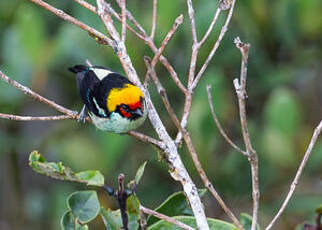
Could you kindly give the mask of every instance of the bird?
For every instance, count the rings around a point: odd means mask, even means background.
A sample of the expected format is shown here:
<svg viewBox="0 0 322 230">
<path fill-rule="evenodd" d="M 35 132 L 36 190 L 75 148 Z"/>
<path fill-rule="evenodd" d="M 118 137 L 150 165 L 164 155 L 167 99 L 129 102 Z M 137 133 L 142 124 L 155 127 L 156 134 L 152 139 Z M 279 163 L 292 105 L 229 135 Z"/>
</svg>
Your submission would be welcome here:
<svg viewBox="0 0 322 230">
<path fill-rule="evenodd" d="M 92 66 L 76 65 L 67 69 L 76 75 L 76 82 L 79 93 L 84 105 L 79 115 L 78 122 L 85 122 L 86 114 L 86 109 L 94 125 L 101 130 L 121 134 L 126 133 L 137 128 L 142 125 L 146 118 L 148 113 L 144 95 L 140 89 L 133 83 L 125 77 L 120 74 L 113 71 L 108 68 L 100 66 Z"/>
</svg>

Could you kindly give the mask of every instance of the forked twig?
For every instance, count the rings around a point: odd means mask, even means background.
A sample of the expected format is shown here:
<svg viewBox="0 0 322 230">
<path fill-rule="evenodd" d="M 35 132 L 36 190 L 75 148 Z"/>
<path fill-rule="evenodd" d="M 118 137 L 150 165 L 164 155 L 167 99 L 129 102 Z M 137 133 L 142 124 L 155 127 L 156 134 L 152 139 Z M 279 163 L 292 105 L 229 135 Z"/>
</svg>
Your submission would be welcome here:
<svg viewBox="0 0 322 230">
<path fill-rule="evenodd" d="M 211 87 L 212 86 L 208 85 L 207 86 L 208 101 L 209 103 L 212 115 L 212 117 L 221 135 L 223 136 L 227 143 L 231 145 L 234 149 L 242 154 L 247 157 L 248 157 L 247 152 L 244 151 L 235 144 L 228 136 L 221 125 L 215 112 L 214 107 L 212 101 L 211 91 Z"/>
</svg>

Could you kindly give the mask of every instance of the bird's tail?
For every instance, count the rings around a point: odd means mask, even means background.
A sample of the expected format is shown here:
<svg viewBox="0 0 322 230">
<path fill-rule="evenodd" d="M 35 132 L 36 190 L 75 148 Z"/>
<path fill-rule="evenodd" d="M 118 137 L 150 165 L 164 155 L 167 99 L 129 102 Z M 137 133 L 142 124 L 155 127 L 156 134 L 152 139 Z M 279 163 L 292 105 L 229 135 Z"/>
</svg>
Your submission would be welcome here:
<svg viewBox="0 0 322 230">
<path fill-rule="evenodd" d="M 87 71 L 88 69 L 88 67 L 83 65 L 76 65 L 67 69 L 72 72 L 78 74 L 76 73 Z"/>
</svg>

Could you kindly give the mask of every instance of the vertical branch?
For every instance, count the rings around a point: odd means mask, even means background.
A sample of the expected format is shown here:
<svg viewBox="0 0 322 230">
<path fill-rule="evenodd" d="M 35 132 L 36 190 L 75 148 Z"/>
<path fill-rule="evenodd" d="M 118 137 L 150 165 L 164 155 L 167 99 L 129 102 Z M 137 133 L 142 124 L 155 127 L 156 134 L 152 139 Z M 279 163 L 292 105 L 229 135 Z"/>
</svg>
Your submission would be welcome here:
<svg viewBox="0 0 322 230">
<path fill-rule="evenodd" d="M 142 85 L 127 53 L 126 48 L 124 44 L 120 39 L 118 34 L 115 28 L 112 23 L 111 17 L 107 14 L 106 14 L 104 9 L 105 5 L 103 0 L 97 0 L 98 14 L 102 20 L 108 32 L 113 39 L 116 47 L 116 52 L 119 59 L 127 76 L 140 88 L 145 96 L 148 112 L 149 110 L 148 116 L 152 125 L 157 133 L 159 137 L 166 145 L 166 149 L 165 151 L 169 165 L 172 169 L 171 172 L 171 176 L 176 180 L 180 181 L 183 187 L 183 189 L 188 199 L 195 217 L 197 225 L 199 229 L 208 230 L 209 228 L 204 210 L 199 196 L 195 185 L 191 179 L 178 153 L 176 145 L 167 132 L 152 102 L 148 92 Z"/>
<path fill-rule="evenodd" d="M 125 42 L 126 36 L 126 0 L 122 0 L 121 16 L 122 22 L 122 34 L 121 38 L 122 42 Z"/>
<path fill-rule="evenodd" d="M 224 25 L 221 30 L 218 38 L 214 45 L 205 62 L 199 71 L 191 87 L 192 90 L 196 87 L 202 76 L 204 72 L 208 66 L 213 57 L 223 38 L 228 29 L 229 24 L 231 20 L 233 13 L 236 0 L 232 0 L 230 9 Z"/>
<path fill-rule="evenodd" d="M 152 23 L 151 33 L 150 36 L 151 40 L 154 40 L 155 32 L 156 28 L 157 12 L 157 1 L 159 0 L 153 0 L 153 8 Z"/>
<path fill-rule="evenodd" d="M 236 47 L 240 50 L 242 57 L 241 69 L 240 80 L 236 79 L 234 81 L 234 85 L 238 99 L 240 119 L 241 126 L 242 132 L 243 137 L 251 168 L 252 180 L 252 188 L 253 206 L 253 210 L 252 223 L 251 230 L 255 230 L 257 222 L 259 205 L 259 199 L 260 195 L 259 191 L 258 172 L 258 157 L 256 152 L 253 148 L 251 143 L 247 124 L 246 109 L 246 100 L 247 96 L 246 87 L 247 72 L 248 54 L 250 46 L 249 44 L 245 44 L 241 42 L 238 36 L 234 41 Z"/>
<path fill-rule="evenodd" d="M 296 175 L 291 184 L 290 189 L 284 201 L 275 217 L 273 219 L 265 229 L 266 230 L 270 230 L 272 227 L 280 217 L 284 211 L 295 190 L 300 178 L 306 164 L 315 145 L 318 138 L 322 131 L 322 119 L 319 124 L 315 129 L 311 139 L 308 147 L 301 162 L 297 171 Z"/>
</svg>

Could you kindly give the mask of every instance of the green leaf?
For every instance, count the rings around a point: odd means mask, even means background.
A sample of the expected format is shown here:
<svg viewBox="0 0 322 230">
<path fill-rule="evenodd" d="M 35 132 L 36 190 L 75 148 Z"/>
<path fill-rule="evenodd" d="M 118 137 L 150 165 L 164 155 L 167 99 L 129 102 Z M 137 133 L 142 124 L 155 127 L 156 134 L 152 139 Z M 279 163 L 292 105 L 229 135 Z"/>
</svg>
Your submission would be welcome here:
<svg viewBox="0 0 322 230">
<path fill-rule="evenodd" d="M 83 225 L 79 224 L 77 220 L 76 221 L 74 217 L 71 212 L 72 211 L 66 211 L 61 219 L 61 229 L 64 230 L 87 230 L 89 229 L 87 225 Z M 76 223 L 76 227 L 75 225 Z"/>
<path fill-rule="evenodd" d="M 115 211 L 107 210 L 106 210 L 102 207 L 101 206 L 100 214 L 103 220 L 104 224 L 106 228 L 106 229 L 111 230 L 121 230 L 123 227 L 120 210 L 119 209 Z"/>
<path fill-rule="evenodd" d="M 128 222 L 128 226 L 130 230 L 135 230 L 139 228 L 139 223 L 140 215 L 139 211 L 140 203 L 136 195 L 131 195 L 127 200 L 127 206 Z M 105 210 L 102 206 L 100 213 L 101 216 L 105 225 L 108 230 L 121 230 L 123 229 L 123 225 L 120 211 L 119 209 L 115 211 L 109 210 Z"/>
<path fill-rule="evenodd" d="M 63 165 L 62 162 L 54 163 L 56 162 L 47 162 L 45 158 L 37 151 L 33 151 L 29 157 L 29 164 L 34 171 L 41 174 L 57 179 L 75 182 L 82 183 L 93 186 L 98 186 L 100 187 L 104 185 L 104 177 L 100 172 L 96 170 L 92 170 L 84 171 L 77 173 L 73 172 L 70 168 Z"/>
<path fill-rule="evenodd" d="M 145 161 L 139 168 L 136 173 L 135 179 L 135 183 L 138 184 L 142 177 L 144 172 L 147 161 Z"/>
<path fill-rule="evenodd" d="M 233 225 L 227 222 L 215 219 L 209 218 L 207 218 L 207 221 L 211 230 L 237 230 L 237 228 Z M 181 230 L 182 228 L 163 220 L 161 220 L 149 227 L 148 226 L 148 230 Z M 175 216 L 177 217 L 172 217 L 175 219 L 194 228 L 197 228 L 196 222 L 194 217 L 186 216 Z"/>
<path fill-rule="evenodd" d="M 245 230 L 249 230 L 251 229 L 252 221 L 252 217 L 246 213 L 241 213 L 240 220 L 241 223 Z M 260 227 L 257 222 L 256 230 L 260 230 Z"/>
<path fill-rule="evenodd" d="M 76 175 L 80 180 L 87 181 L 87 185 L 98 186 L 103 186 L 104 184 L 104 177 L 99 171 L 95 170 L 87 170 L 89 171 L 84 171 L 77 173 L 76 174 Z"/>
<path fill-rule="evenodd" d="M 123 230 L 123 225 L 120 211 L 119 209 L 115 211 L 107 210 L 105 210 L 102 206 L 100 214 L 106 227 L 106 229 L 111 230 Z M 137 230 L 139 227 L 139 219 L 136 214 L 130 213 L 128 211 L 128 225 L 129 229 L 133 230 Z"/>
<path fill-rule="evenodd" d="M 70 208 L 73 215 L 76 218 L 82 223 L 87 223 L 94 219 L 98 214 L 100 210 L 100 207 L 96 191 L 77 191 L 69 196 L 67 200 L 68 207 Z"/>
<path fill-rule="evenodd" d="M 187 202 L 184 193 L 180 191 L 175 193 L 170 196 L 158 207 L 154 210 L 160 213 L 164 214 L 168 216 L 192 215 L 193 215 L 192 211 Z M 153 216 L 149 216 L 148 220 L 147 221 L 148 225 L 150 225 L 158 221 L 159 219 Z M 205 189 L 200 189 L 199 188 L 198 193 L 200 197 L 204 196 L 207 190 Z"/>
</svg>

